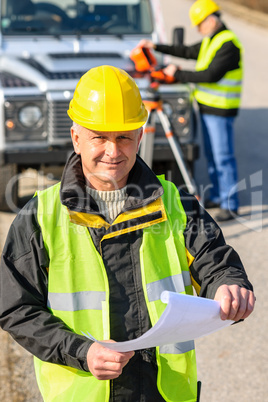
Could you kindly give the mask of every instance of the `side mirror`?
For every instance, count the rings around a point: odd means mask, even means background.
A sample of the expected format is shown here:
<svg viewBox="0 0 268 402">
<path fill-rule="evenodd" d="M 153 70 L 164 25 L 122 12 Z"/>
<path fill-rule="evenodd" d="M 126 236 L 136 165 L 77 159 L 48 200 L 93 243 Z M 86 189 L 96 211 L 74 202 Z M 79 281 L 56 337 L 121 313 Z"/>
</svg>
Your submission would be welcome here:
<svg viewBox="0 0 268 402">
<path fill-rule="evenodd" d="M 174 28 L 173 33 L 173 44 L 174 46 L 181 45 L 184 43 L 184 28 L 180 27 L 176 27 L 178 28 Z"/>
</svg>

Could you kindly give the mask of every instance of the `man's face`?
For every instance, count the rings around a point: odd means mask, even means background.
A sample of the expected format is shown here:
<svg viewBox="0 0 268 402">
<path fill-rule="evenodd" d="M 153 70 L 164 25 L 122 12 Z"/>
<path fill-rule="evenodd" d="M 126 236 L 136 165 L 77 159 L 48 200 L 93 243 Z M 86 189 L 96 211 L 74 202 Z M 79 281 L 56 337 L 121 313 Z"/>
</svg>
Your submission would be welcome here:
<svg viewBox="0 0 268 402">
<path fill-rule="evenodd" d="M 210 36 L 212 35 L 214 30 L 215 30 L 215 22 L 213 17 L 212 16 L 208 16 L 207 18 L 200 23 L 197 27 L 197 28 L 199 32 L 202 36 Z"/>
<path fill-rule="evenodd" d="M 86 128 L 81 128 L 81 130 L 74 130 L 72 127 L 71 134 L 75 152 L 81 156 L 83 172 L 86 179 L 87 184 L 98 190 L 107 191 L 118 189 L 123 187 L 127 184 L 128 175 L 136 160 L 136 155 L 143 132 L 143 128 L 135 130 L 120 132 L 107 132 L 93 131 Z"/>
</svg>

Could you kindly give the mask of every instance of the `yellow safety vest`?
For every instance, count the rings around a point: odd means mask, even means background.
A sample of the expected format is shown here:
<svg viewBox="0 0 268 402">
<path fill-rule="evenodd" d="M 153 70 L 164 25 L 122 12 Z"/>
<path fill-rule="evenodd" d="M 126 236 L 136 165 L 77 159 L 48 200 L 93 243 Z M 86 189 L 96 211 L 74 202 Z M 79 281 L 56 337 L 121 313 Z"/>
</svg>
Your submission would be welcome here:
<svg viewBox="0 0 268 402">
<path fill-rule="evenodd" d="M 239 108 L 241 99 L 243 72 L 242 57 L 242 46 L 235 34 L 228 30 L 224 30 L 211 39 L 207 37 L 203 39 L 197 61 L 196 66 L 196 71 L 202 71 L 208 68 L 216 53 L 226 42 L 231 41 L 240 49 L 240 65 L 238 69 L 227 72 L 222 79 L 215 83 L 198 83 L 194 92 L 195 97 L 198 102 L 207 106 L 223 109 L 234 109 Z"/>
<path fill-rule="evenodd" d="M 60 183 L 38 193 L 38 219 L 50 261 L 48 280 L 48 307 L 53 314 L 60 318 L 76 333 L 89 332 L 98 340 L 110 339 L 109 306 L 109 289 L 108 280 L 104 264 L 91 239 L 87 226 L 99 227 L 104 225 L 111 228 L 114 224 L 118 229 L 121 223 L 130 223 L 123 225 L 121 231 L 107 231 L 102 240 L 143 228 L 143 239 L 140 251 L 140 260 L 143 289 L 150 318 L 153 326 L 158 321 L 166 306 L 160 299 L 161 291 L 166 290 L 192 294 L 192 288 L 188 261 L 191 256 L 186 254 L 183 232 L 186 224 L 186 216 L 180 200 L 179 192 L 174 185 L 160 177 L 164 190 L 163 196 L 145 207 L 123 213 L 110 225 L 99 216 L 71 211 L 61 204 L 59 194 Z M 44 401 L 63 402 L 108 402 L 110 395 L 110 381 L 98 381 L 91 373 L 65 366 L 43 362 L 35 357 L 35 366 L 37 381 Z M 158 367 L 157 387 L 164 399 L 171 402 L 195 402 L 197 397 L 197 380 L 194 341 L 156 347 L 156 356 Z M 145 219 L 138 219 L 133 227 L 130 222 L 135 222 L 135 218 L 150 216 L 159 216 L 151 222 Z"/>
</svg>

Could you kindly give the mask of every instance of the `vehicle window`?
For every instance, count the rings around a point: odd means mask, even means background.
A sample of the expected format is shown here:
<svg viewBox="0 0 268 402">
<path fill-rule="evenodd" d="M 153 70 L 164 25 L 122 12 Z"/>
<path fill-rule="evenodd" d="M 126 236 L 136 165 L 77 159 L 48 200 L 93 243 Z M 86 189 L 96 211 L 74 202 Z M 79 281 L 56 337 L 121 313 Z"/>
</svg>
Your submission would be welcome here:
<svg viewBox="0 0 268 402">
<path fill-rule="evenodd" d="M 1 29 L 3 35 L 42 35 L 87 34 L 120 34 L 146 34 L 152 32 L 152 25 L 151 12 L 149 0 L 87 0 L 83 1 L 77 0 L 53 0 L 49 1 L 33 0 L 2 0 L 1 13 Z"/>
</svg>

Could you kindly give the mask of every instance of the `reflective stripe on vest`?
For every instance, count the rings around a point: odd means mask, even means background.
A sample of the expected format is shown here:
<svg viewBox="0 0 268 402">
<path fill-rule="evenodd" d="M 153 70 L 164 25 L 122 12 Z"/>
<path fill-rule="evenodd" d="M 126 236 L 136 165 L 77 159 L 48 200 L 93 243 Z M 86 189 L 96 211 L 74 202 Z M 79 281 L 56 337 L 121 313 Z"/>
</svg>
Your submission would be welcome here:
<svg viewBox="0 0 268 402">
<path fill-rule="evenodd" d="M 49 309 L 64 311 L 75 311 L 89 309 L 98 310 L 102 310 L 102 303 L 106 298 L 105 292 L 90 291 L 83 291 L 85 292 L 63 293 L 48 293 L 48 300 L 47 305 Z M 186 286 L 191 286 L 191 280 L 189 272 L 184 271 L 180 274 L 165 278 L 161 280 L 148 284 L 147 285 L 148 300 L 151 301 L 160 300 L 162 291 L 166 290 L 179 293 L 184 292 Z"/>
<path fill-rule="evenodd" d="M 161 293 L 165 290 L 167 290 L 173 292 L 181 293 L 185 291 L 185 286 L 190 286 L 191 284 L 191 280 L 190 275 L 188 271 L 184 271 L 180 274 L 179 274 L 165 278 L 161 280 L 147 284 L 147 290 L 148 298 L 149 302 L 153 301 L 160 300 L 161 296 Z"/>
<path fill-rule="evenodd" d="M 81 291 L 83 292 L 65 293 L 54 293 L 48 292 L 48 300 L 47 304 L 48 308 L 53 310 L 68 311 L 89 310 L 87 309 L 98 310 L 102 310 L 102 302 L 106 301 L 106 296 L 105 292 L 89 291 Z"/>
<path fill-rule="evenodd" d="M 45 246 L 50 259 L 48 289 L 48 306 L 53 314 L 59 317 L 76 333 L 89 332 L 97 339 L 109 339 L 109 284 L 104 264 L 92 241 L 87 228 L 70 221 L 65 207 L 61 205 L 59 197 L 59 184 L 38 194 L 38 219 L 42 232 Z M 161 290 L 169 290 L 192 294 L 192 290 L 184 242 L 183 233 L 186 223 L 186 217 L 180 201 L 179 194 L 175 186 L 161 179 L 165 194 L 163 199 L 167 214 L 164 220 L 150 226 L 147 220 L 143 232 L 143 241 L 140 250 L 140 261 L 144 294 L 152 325 L 158 321 L 166 306 L 160 299 Z M 99 381 L 90 373 L 63 366 L 42 362 L 35 358 L 35 369 L 39 387 L 45 401 L 71 401 L 73 394 L 78 401 L 97 401 L 108 402 L 110 393 L 110 381 Z M 180 402 L 195 402 L 197 384 L 194 342 L 185 342 L 180 344 L 162 346 L 156 349 L 158 368 L 158 388 L 165 401 Z M 51 210 L 51 214 L 44 213 Z"/>
<path fill-rule="evenodd" d="M 194 342 L 195 341 L 188 341 L 186 342 L 182 342 L 174 344 L 160 346 L 159 348 L 160 350 L 160 354 L 183 354 L 190 351 L 194 350 L 195 347 Z"/>
<path fill-rule="evenodd" d="M 207 69 L 214 57 L 216 53 L 226 42 L 231 41 L 240 49 L 240 67 L 236 70 L 228 71 L 223 78 L 216 83 L 200 83 L 196 85 L 194 96 L 199 103 L 212 107 L 224 109 L 235 109 L 240 107 L 242 87 L 243 70 L 242 63 L 242 46 L 241 44 L 233 32 L 226 30 L 216 35 L 214 38 L 204 38 L 202 42 L 196 65 L 196 71 L 201 71 Z"/>
</svg>

